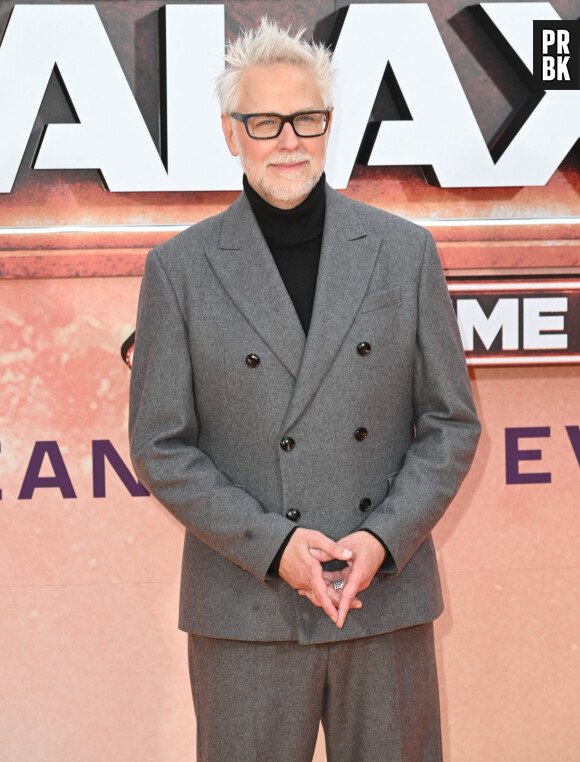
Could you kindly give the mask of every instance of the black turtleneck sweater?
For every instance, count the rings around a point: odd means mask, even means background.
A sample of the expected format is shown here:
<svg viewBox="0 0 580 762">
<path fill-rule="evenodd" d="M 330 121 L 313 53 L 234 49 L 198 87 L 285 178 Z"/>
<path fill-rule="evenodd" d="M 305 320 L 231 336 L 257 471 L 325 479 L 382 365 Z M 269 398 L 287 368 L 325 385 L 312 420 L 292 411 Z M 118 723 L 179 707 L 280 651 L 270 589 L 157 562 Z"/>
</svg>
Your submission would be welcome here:
<svg viewBox="0 0 580 762">
<path fill-rule="evenodd" d="M 244 174 L 243 186 L 259 226 L 264 236 L 299 318 L 305 333 L 308 334 L 312 314 L 320 255 L 325 214 L 325 177 L 324 172 L 317 184 L 305 200 L 292 209 L 280 209 L 266 202 L 252 187 Z"/>
</svg>

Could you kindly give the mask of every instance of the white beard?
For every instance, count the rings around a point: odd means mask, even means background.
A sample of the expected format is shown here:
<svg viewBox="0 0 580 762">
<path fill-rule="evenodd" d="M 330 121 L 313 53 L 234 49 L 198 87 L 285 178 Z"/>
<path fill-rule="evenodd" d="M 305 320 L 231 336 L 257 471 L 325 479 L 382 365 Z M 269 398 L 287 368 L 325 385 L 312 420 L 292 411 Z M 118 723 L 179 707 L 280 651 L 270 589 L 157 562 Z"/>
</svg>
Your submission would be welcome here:
<svg viewBox="0 0 580 762">
<path fill-rule="evenodd" d="M 240 161 L 250 184 L 265 200 L 284 203 L 299 202 L 311 192 L 319 180 L 324 170 L 326 152 L 319 163 L 313 164 L 312 158 L 309 154 L 299 151 L 271 157 L 262 165 L 257 165 L 250 161 L 241 146 L 237 144 Z M 307 162 L 309 172 L 304 176 L 304 169 L 299 169 L 294 172 L 285 173 L 279 180 L 273 180 L 266 175 L 267 167 L 272 164 Z"/>
</svg>

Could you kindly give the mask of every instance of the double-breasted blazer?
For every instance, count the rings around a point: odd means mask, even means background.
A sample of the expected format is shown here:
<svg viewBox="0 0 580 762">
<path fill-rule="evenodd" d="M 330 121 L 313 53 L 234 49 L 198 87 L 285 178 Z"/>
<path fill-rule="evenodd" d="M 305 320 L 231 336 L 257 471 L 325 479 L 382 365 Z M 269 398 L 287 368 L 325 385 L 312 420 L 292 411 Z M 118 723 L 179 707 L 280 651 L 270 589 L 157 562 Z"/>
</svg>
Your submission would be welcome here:
<svg viewBox="0 0 580 762">
<path fill-rule="evenodd" d="M 209 637 L 249 640 L 291 640 L 312 643 L 358 638 L 430 621 L 442 612 L 442 598 L 431 530 L 444 513 L 471 464 L 480 431 L 454 313 L 433 239 L 427 231 L 401 218 L 348 199 L 327 187 L 325 224 L 311 325 L 307 338 L 244 193 L 224 212 L 197 224 L 148 253 L 140 295 L 130 397 L 130 437 L 133 465 L 140 480 L 186 528 L 182 570 L 179 627 Z M 336 540 L 364 526 L 382 539 L 391 556 L 361 596 L 364 608 L 350 612 L 343 630 L 281 579 L 269 579 L 268 569 L 284 539 L 295 525 L 318 530 Z"/>
</svg>

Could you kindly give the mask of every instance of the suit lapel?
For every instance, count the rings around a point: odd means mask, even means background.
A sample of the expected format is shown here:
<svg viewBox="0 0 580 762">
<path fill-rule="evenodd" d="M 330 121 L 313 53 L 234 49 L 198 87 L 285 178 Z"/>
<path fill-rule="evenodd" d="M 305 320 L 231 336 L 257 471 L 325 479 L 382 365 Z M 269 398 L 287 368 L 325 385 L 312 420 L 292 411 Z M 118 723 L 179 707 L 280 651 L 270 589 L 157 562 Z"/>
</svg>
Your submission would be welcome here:
<svg viewBox="0 0 580 762">
<path fill-rule="evenodd" d="M 380 243 L 380 237 L 366 231 L 349 202 L 327 186 L 325 224 L 313 311 L 308 337 L 304 333 L 296 312 L 244 193 L 225 213 L 218 246 L 207 252 L 208 261 L 230 297 L 257 332 L 283 364 L 297 380 L 287 413 L 284 428 L 289 428 L 307 407 L 329 370 L 352 324 L 368 287 Z"/>
<path fill-rule="evenodd" d="M 225 213 L 218 248 L 208 251 L 207 256 L 214 271 L 231 298 L 257 332 L 293 376 L 298 375 L 306 337 L 288 293 L 261 232 L 246 196 L 242 194 L 239 198 Z"/>
<path fill-rule="evenodd" d="M 380 243 L 379 235 L 367 234 L 349 201 L 327 186 L 326 209 L 323 241 L 312 318 L 293 397 L 287 412 L 284 429 L 289 428 L 298 418 L 310 402 L 329 370 L 353 322 L 368 287 Z"/>
</svg>

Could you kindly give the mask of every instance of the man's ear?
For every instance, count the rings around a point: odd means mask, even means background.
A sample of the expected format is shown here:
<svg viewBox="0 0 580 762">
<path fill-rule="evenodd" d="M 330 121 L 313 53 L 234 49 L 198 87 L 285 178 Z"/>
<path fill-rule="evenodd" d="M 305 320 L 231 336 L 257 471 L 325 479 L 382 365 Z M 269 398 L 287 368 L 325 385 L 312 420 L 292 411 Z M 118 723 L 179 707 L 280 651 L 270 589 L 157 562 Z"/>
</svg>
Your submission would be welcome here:
<svg viewBox="0 0 580 762">
<path fill-rule="evenodd" d="M 334 107 L 333 105 L 330 110 L 330 114 L 328 126 L 327 130 L 327 134 L 330 135 L 330 134 L 332 123 Z"/>
<path fill-rule="evenodd" d="M 237 146 L 234 134 L 234 127 L 232 117 L 228 114 L 221 114 L 222 128 L 229 151 L 234 156 L 238 156 L 239 152 Z"/>
</svg>

